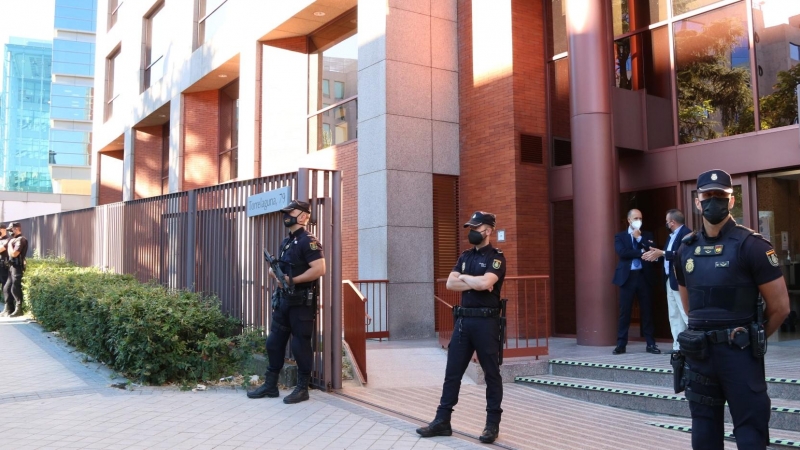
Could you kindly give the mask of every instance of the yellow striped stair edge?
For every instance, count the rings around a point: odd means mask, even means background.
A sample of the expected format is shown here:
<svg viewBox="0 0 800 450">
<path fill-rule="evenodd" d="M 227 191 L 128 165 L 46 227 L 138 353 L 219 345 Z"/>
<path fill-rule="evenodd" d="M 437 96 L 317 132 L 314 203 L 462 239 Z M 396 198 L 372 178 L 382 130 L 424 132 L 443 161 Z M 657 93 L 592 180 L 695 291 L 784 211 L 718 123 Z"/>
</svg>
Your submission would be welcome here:
<svg viewBox="0 0 800 450">
<path fill-rule="evenodd" d="M 671 430 L 681 431 L 682 432 L 691 433 L 692 429 L 691 427 L 685 426 L 665 424 L 654 422 L 647 422 L 647 424 L 661 428 Z M 796 448 L 800 448 L 800 441 L 777 438 L 770 438 L 769 442 L 772 445 L 779 445 Z M 734 441 L 736 440 L 734 434 L 730 432 L 725 432 L 725 438 Z"/>
<path fill-rule="evenodd" d="M 672 374 L 672 369 L 655 368 L 624 365 L 612 364 L 596 363 L 555 359 L 549 360 L 550 364 L 568 365 L 586 367 L 613 369 L 636 371 L 644 372 Z"/>
<path fill-rule="evenodd" d="M 643 397 L 686 402 L 686 397 L 674 395 L 666 395 L 662 394 L 638 391 L 605 387 L 574 383 L 553 381 L 551 380 L 543 380 L 531 377 L 516 377 L 514 381 L 518 381 L 551 386 L 590 390 L 601 392 L 629 395 Z"/>
<path fill-rule="evenodd" d="M 548 362 L 554 364 L 575 366 L 610 369 L 626 370 L 633 371 L 653 373 L 672 374 L 672 369 L 635 366 L 614 364 L 598 363 L 557 359 L 553 359 Z M 766 377 L 765 380 L 772 383 L 780 383 L 800 385 L 800 379 L 794 379 L 771 377 Z"/>
</svg>

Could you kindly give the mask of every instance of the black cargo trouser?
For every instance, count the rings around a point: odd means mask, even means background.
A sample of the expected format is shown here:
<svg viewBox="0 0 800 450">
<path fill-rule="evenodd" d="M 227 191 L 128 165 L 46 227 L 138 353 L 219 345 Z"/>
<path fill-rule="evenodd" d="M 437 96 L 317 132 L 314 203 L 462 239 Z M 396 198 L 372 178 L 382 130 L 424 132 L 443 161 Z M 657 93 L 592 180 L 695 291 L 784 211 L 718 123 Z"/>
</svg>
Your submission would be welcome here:
<svg viewBox="0 0 800 450">
<path fill-rule="evenodd" d="M 313 352 L 311 342 L 316 312 L 316 307 L 303 305 L 289 306 L 282 300 L 279 307 L 273 311 L 272 321 L 266 343 L 269 363 L 267 370 L 274 373 L 279 373 L 284 364 L 287 343 L 291 340 L 291 349 L 296 361 L 298 369 L 298 376 L 310 376 L 313 364 Z"/>
<path fill-rule="evenodd" d="M 21 307 L 23 300 L 22 284 L 23 268 L 14 265 L 10 265 L 8 279 L 4 285 L 3 292 L 5 300 L 9 307 L 14 304 L 18 307 Z"/>
</svg>

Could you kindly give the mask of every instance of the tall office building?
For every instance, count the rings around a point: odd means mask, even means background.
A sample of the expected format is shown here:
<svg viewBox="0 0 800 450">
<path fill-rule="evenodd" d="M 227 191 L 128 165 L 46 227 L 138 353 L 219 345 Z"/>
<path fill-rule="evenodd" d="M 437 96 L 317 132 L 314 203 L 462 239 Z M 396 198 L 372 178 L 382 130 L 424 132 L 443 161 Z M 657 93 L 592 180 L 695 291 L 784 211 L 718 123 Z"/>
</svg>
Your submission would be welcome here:
<svg viewBox="0 0 800 450">
<path fill-rule="evenodd" d="M 55 12 L 52 69 L 52 85 L 50 101 L 50 145 L 48 157 L 54 193 L 89 195 L 91 191 L 90 172 L 92 113 L 97 5 L 97 0 L 55 0 Z"/>
<path fill-rule="evenodd" d="M 48 163 L 50 105 L 52 45 L 46 42 L 12 37 L 4 47 L 3 58 L 2 97 L 0 101 L 0 190 L 11 191 L 52 192 Z"/>
</svg>

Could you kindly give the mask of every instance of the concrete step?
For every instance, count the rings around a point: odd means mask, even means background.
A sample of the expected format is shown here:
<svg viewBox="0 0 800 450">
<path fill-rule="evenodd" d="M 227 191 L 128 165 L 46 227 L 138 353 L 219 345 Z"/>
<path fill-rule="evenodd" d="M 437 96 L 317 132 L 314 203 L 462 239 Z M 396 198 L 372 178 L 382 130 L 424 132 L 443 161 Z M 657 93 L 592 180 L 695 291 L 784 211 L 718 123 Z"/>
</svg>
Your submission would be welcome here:
<svg viewBox="0 0 800 450">
<path fill-rule="evenodd" d="M 515 382 L 568 397 L 594 403 L 640 411 L 684 417 L 691 417 L 688 402 L 682 393 L 676 395 L 671 388 L 605 381 L 583 379 L 550 375 L 537 377 L 516 377 Z M 800 432 L 800 401 L 773 398 L 770 428 L 788 430 Z M 726 421 L 730 422 L 730 417 L 726 408 Z"/>
<path fill-rule="evenodd" d="M 671 388 L 673 384 L 671 367 L 652 367 L 561 359 L 553 359 L 549 361 L 551 375 L 624 383 L 649 386 L 657 386 Z M 785 378 L 767 377 L 769 395 L 774 400 L 782 399 L 793 400 L 800 400 L 800 380 L 791 378 Z M 666 360 L 667 365 L 670 360 Z"/>
<path fill-rule="evenodd" d="M 781 449 L 795 449 L 800 448 L 800 433 L 784 430 L 779 430 L 779 436 L 773 436 L 777 433 L 771 433 L 770 442 L 770 448 Z M 691 433 L 692 429 L 691 426 L 656 422 L 648 422 L 648 424 L 662 429 L 672 430 L 687 433 Z M 725 439 L 734 442 L 736 441 L 735 436 L 730 428 L 726 426 Z"/>
</svg>

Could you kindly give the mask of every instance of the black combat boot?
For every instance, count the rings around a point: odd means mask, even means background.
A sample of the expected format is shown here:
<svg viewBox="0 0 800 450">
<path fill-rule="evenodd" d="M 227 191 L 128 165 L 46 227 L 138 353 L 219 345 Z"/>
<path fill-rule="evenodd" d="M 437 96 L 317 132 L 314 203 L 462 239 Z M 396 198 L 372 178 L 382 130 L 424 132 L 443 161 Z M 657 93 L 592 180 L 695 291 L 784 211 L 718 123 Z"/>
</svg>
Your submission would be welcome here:
<svg viewBox="0 0 800 450">
<path fill-rule="evenodd" d="M 248 398 L 256 399 L 265 397 L 274 398 L 279 397 L 279 392 L 277 385 L 279 374 L 267 371 L 265 375 L 265 382 L 260 387 L 253 391 L 249 391 L 247 394 Z"/>
<path fill-rule="evenodd" d="M 8 317 L 19 317 L 23 315 L 22 307 L 22 303 L 21 301 L 17 301 L 15 310 L 13 312 L 9 313 Z"/>
<path fill-rule="evenodd" d="M 479 438 L 480 441 L 484 443 L 490 443 L 494 442 L 497 438 L 499 434 L 499 424 L 491 423 L 492 422 L 487 422 L 481 436 Z"/>
<path fill-rule="evenodd" d="M 1 312 L 0 313 L 0 317 L 8 317 L 10 314 L 11 310 L 9 307 L 8 303 L 4 303 L 3 311 Z"/>
<path fill-rule="evenodd" d="M 308 386 L 309 382 L 309 375 L 298 375 L 297 384 L 293 392 L 284 398 L 283 401 L 286 404 L 293 404 L 308 400 L 309 400 Z"/>
<path fill-rule="evenodd" d="M 425 438 L 429 437 L 440 436 L 452 436 L 452 430 L 450 422 L 451 421 L 438 418 L 436 418 L 427 426 L 416 429 L 417 434 Z"/>
</svg>

